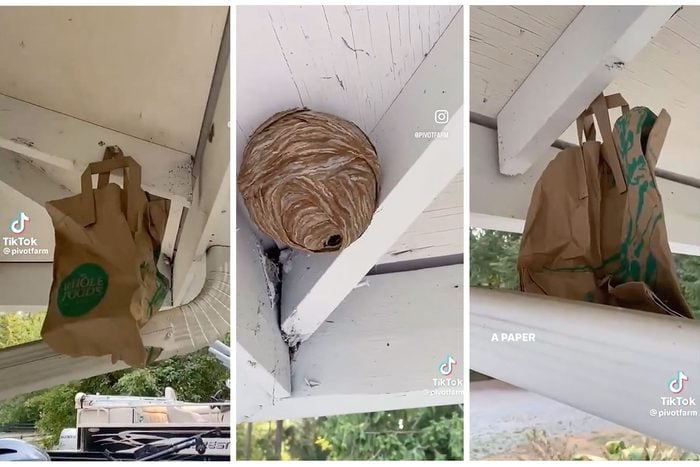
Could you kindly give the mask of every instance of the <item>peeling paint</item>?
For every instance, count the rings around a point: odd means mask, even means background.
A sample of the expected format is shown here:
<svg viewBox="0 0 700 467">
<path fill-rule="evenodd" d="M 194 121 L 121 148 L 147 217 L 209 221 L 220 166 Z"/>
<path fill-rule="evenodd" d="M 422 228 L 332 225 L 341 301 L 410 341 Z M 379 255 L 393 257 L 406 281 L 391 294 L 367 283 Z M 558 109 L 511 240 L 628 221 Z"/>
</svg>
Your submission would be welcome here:
<svg viewBox="0 0 700 467">
<path fill-rule="evenodd" d="M 316 381 L 305 378 L 304 377 L 305 384 L 309 387 L 315 387 L 320 385 L 321 383 Z"/>
<path fill-rule="evenodd" d="M 625 65 L 625 62 L 621 61 L 615 61 L 611 64 L 605 64 L 606 68 L 610 70 L 615 69 L 619 70 L 624 69 Z"/>
<path fill-rule="evenodd" d="M 22 144 L 28 147 L 34 147 L 34 142 L 28 139 L 21 137 L 15 137 L 10 140 L 19 144 Z"/>
<path fill-rule="evenodd" d="M 370 286 L 369 281 L 365 279 L 366 280 L 364 280 L 357 284 L 354 288 L 355 289 L 363 287 L 368 287 Z"/>
</svg>

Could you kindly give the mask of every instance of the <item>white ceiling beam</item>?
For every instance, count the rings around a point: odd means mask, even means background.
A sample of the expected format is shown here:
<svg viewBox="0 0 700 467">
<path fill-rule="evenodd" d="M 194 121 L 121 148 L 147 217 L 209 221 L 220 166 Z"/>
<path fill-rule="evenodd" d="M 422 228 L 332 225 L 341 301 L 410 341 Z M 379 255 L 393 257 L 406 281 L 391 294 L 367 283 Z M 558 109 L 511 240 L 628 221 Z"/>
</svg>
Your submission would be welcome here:
<svg viewBox="0 0 700 467">
<path fill-rule="evenodd" d="M 30 160 L 11 151 L 0 148 L 0 182 L 20 193 L 42 206 L 47 201 L 73 196 L 74 192 L 51 178 L 46 172 L 32 164 Z"/>
<path fill-rule="evenodd" d="M 244 420 L 237 421 L 237 423 L 279 420 L 291 420 L 303 418 L 386 411 L 435 406 L 463 404 L 463 399 L 432 396 L 421 390 L 407 392 L 359 394 L 355 393 L 347 393 L 332 395 L 310 396 L 298 396 L 281 399 L 276 405 L 263 407 L 257 412 Z"/>
<path fill-rule="evenodd" d="M 105 146 L 118 145 L 126 155 L 132 156 L 142 167 L 143 189 L 154 194 L 189 204 L 192 193 L 191 168 L 191 155 L 112 130 L 63 114 L 0 94 L 0 147 L 34 160 L 42 162 L 57 168 L 76 172 L 79 176 L 89 163 L 101 160 L 104 153 Z"/>
<path fill-rule="evenodd" d="M 536 66 L 497 115 L 500 172 L 507 175 L 515 175 L 525 173 L 576 119 L 581 112 L 611 83 L 616 76 L 653 37 L 679 7 L 676 6 L 585 6 Z"/>
<path fill-rule="evenodd" d="M 70 197 L 77 193 L 53 178 L 52 173 L 63 169 L 54 168 L 49 173 L 45 169 L 34 164 L 31 159 L 6 149 L 0 148 L 0 182 L 35 202 L 43 208 L 47 201 Z M 162 253 L 168 257 L 172 258 L 183 209 L 189 202 L 180 197 L 171 199 L 170 210 L 161 249 Z M 75 173 L 75 179 L 79 180 L 79 174 Z"/>
<path fill-rule="evenodd" d="M 110 356 L 100 357 L 71 357 L 56 353 L 41 341 L 31 343 L 0 350 L 0 401 L 19 395 L 45 389 L 94 376 L 128 368 L 126 364 L 122 362 L 112 364 Z M 159 356 L 158 360 L 162 360 L 178 355 L 177 351 L 166 351 Z"/>
<path fill-rule="evenodd" d="M 266 406 L 250 419 L 263 420 L 310 417 L 463 403 L 465 364 L 463 357 L 463 327 L 464 313 L 463 264 L 418 270 L 369 276 L 366 285 L 355 289 L 311 337 L 300 345 L 292 360 L 292 396 L 279 400 L 275 406 Z M 438 366 L 450 356 L 456 363 L 450 376 L 441 376 Z"/>
<path fill-rule="evenodd" d="M 47 388 L 77 380 L 126 368 L 129 366 L 121 362 L 113 365 L 109 356 L 97 358 L 93 357 L 85 357 L 75 358 L 59 354 L 50 349 L 42 340 L 20 346 L 15 346 L 0 350 L 0 401 L 22 394 Z"/>
<path fill-rule="evenodd" d="M 696 416 L 661 416 L 660 411 L 677 409 L 698 410 L 694 407 L 663 405 L 662 397 L 677 397 L 700 399 L 700 387 L 697 383 L 700 360 L 697 344 L 700 340 L 700 323 L 686 319 L 577 301 L 513 292 L 470 288 L 470 368 L 513 385 L 542 395 L 693 452 L 700 450 L 700 439 L 697 435 L 700 422 Z M 677 376 L 682 370 L 690 380 L 681 393 L 675 394 L 669 390 L 669 382 Z M 518 334 L 535 336 L 526 341 L 508 340 Z M 658 417 L 651 414 L 650 410 L 657 410 Z"/>
<path fill-rule="evenodd" d="M 278 400 L 284 397 L 289 397 L 291 390 L 289 346 L 283 341 L 279 325 L 276 298 L 276 284 L 269 268 L 270 264 L 263 253 L 260 242 L 242 213 L 237 213 L 236 270 L 236 376 L 237 422 L 248 421 L 263 407 L 276 405 Z"/>
<path fill-rule="evenodd" d="M 173 299 L 175 305 L 188 301 L 193 297 L 187 297 L 190 284 L 197 279 L 195 263 L 204 256 L 207 248 L 219 242 L 226 245 L 230 243 L 228 238 L 217 238 L 215 232 L 222 231 L 228 232 L 229 217 L 224 215 L 229 209 L 230 179 L 229 175 L 230 157 L 230 105 L 229 66 L 226 65 L 221 88 L 216 102 L 209 103 L 215 106 L 212 122 L 213 131 L 210 135 L 201 154 L 201 160 L 198 164 L 199 172 L 195 183 L 192 203 L 185 214 L 179 234 L 173 266 Z M 225 221 L 226 227 L 221 229 L 220 223 Z"/>
<path fill-rule="evenodd" d="M 460 11 L 369 136 L 378 151 L 382 172 L 381 191 L 378 206 L 370 225 L 360 238 L 341 252 L 310 255 L 297 252 L 290 257 L 292 268 L 284 275 L 281 306 L 282 328 L 292 345 L 309 337 L 409 227 L 412 223 L 463 168 L 463 15 Z M 447 132 L 447 137 L 431 139 L 416 137 L 415 132 Z M 449 124 L 436 123 L 435 113 L 438 109 L 449 112 Z"/>
<path fill-rule="evenodd" d="M 464 254 L 464 173 L 460 172 L 431 203 L 427 208 L 400 237 L 384 255 L 379 259 L 377 264 L 385 264 L 418 260 L 426 258 L 435 258 Z"/>
<path fill-rule="evenodd" d="M 469 225 L 473 227 L 522 233 L 533 190 L 535 185 L 546 165 L 560 150 L 553 147 L 547 147 L 540 152 L 542 156 L 528 172 L 520 176 L 510 177 L 502 175 L 498 168 L 496 131 L 486 127 L 470 123 L 470 216 Z M 697 214 L 697 204 L 688 201 L 700 199 L 700 189 L 657 177 L 657 184 L 663 198 L 664 214 L 671 250 L 675 253 L 700 256 L 700 219 Z"/>
</svg>

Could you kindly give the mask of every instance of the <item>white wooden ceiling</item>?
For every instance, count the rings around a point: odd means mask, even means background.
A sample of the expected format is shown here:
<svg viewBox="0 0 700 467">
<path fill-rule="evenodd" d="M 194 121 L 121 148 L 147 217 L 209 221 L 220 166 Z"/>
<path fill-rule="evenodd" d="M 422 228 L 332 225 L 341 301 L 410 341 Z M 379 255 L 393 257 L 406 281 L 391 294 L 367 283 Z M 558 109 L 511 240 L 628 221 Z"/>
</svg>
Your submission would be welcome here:
<svg viewBox="0 0 700 467">
<path fill-rule="evenodd" d="M 583 7 L 577 6 L 470 6 L 469 52 L 470 60 L 470 111 L 486 116 L 494 118 L 544 55 Z"/>
<path fill-rule="evenodd" d="M 0 13 L 0 94 L 171 149 L 189 180 L 190 162 L 197 145 L 229 7 L 1 7 Z M 0 261 L 51 261 L 53 256 L 53 228 L 44 207 L 0 182 L 0 227 L 5 233 L 10 222 L 23 210 L 31 217 L 27 232 L 38 239 L 39 247 L 50 249 L 47 255 L 11 257 L 0 251 Z M 79 172 L 64 169 L 33 159 L 32 164 L 42 170 L 47 178 L 75 192 L 80 191 Z M 143 169 L 153 172 L 169 165 L 159 155 L 138 154 L 147 161 Z M 217 244 L 228 244 L 228 215 L 222 217 L 215 238 L 222 240 Z M 8 151 L 0 150 L 0 157 L 12 157 Z"/>
<path fill-rule="evenodd" d="M 657 113 L 664 108 L 671 114 L 672 122 L 658 167 L 700 179 L 700 134 L 697 130 L 700 126 L 700 87 L 700 6 L 686 6 L 670 19 L 647 46 L 630 62 L 626 63 L 624 68 L 606 90 L 606 94 L 621 92 L 631 106 L 646 106 Z M 484 116 L 494 118 L 541 58 L 581 10 L 582 6 L 539 6 L 531 7 L 495 6 L 472 6 L 470 12 L 470 111 Z M 560 138 L 566 141 L 576 142 L 575 129 L 572 125 Z M 581 38 L 581 47 L 585 47 L 585 38 Z"/>
<path fill-rule="evenodd" d="M 227 7 L 0 7 L 0 93 L 190 154 L 194 155 L 227 13 Z"/>
<path fill-rule="evenodd" d="M 246 6 L 237 8 L 236 47 L 237 73 L 237 152 L 239 161 L 249 136 L 266 118 L 278 111 L 301 106 L 338 115 L 355 123 L 369 134 L 458 12 L 459 6 Z M 383 263 L 463 253 L 463 176 L 458 176 L 414 223 L 379 262 Z M 245 209 L 239 201 L 239 209 Z"/>
</svg>

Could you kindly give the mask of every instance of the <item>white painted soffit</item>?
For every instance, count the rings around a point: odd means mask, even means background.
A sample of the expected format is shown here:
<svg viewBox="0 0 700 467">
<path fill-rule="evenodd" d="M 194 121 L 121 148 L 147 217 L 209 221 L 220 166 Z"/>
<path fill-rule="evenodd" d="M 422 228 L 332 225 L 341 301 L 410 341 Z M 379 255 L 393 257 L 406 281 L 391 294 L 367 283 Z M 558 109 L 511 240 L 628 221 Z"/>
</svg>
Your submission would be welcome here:
<svg viewBox="0 0 700 467">
<path fill-rule="evenodd" d="M 291 362 L 291 392 L 273 395 L 268 393 L 268 400 L 258 399 L 256 405 L 246 403 L 260 394 L 251 394 L 252 381 L 239 381 L 239 387 L 246 385 L 248 392 L 238 394 L 238 422 L 287 419 L 457 404 L 464 402 L 464 377 L 466 366 L 463 353 L 464 288 L 464 269 L 462 264 L 369 276 L 354 290 L 311 337 L 300 345 Z M 439 367 L 449 359 L 453 359 L 451 375 L 441 375 Z M 250 370 L 238 374 L 246 377 Z"/>
<path fill-rule="evenodd" d="M 296 7 L 264 6 L 243 6 L 237 8 L 237 152 L 239 165 L 248 137 L 260 123 L 277 111 L 304 105 L 312 109 L 332 113 L 353 121 L 369 134 L 429 53 L 460 10 L 460 6 L 309 6 Z M 385 263 L 458 254 L 463 252 L 463 227 L 462 176 L 457 176 L 377 263 Z M 272 240 L 255 229 L 265 248 L 275 245 Z M 426 129 L 432 129 L 433 109 L 426 109 Z M 248 214 L 237 193 L 237 208 Z M 260 94 L 267 96 L 262 102 L 259 98 Z"/>
<path fill-rule="evenodd" d="M 665 108 L 673 118 L 664 148 L 659 161 L 659 168 L 700 180 L 700 159 L 693 156 L 700 145 L 700 133 L 695 130 L 700 124 L 700 115 L 696 110 L 700 102 L 700 96 L 696 84 L 700 78 L 700 6 L 689 5 L 676 12 L 658 31 L 653 38 L 632 60 L 620 65 L 615 78 L 604 90 L 606 94 L 621 92 L 631 106 L 646 106 L 658 113 Z M 543 57 L 581 11 L 582 6 L 470 6 L 470 112 L 494 119 Z M 571 124 L 559 138 L 570 143 L 576 143 L 575 125 L 572 118 Z M 619 110 L 613 110 L 612 119 L 617 117 Z M 543 88 L 541 95 L 544 100 L 548 95 Z M 573 57 L 582 51 L 574 49 Z"/>
<path fill-rule="evenodd" d="M 228 10 L 227 6 L 119 6 L 101 7 L 71 6 L 49 7 L 21 7 L 1 6 L 0 11 L 0 29 L 3 39 L 0 43 L 0 61 L 4 70 L 0 77 L 0 93 L 65 115 L 191 155 L 195 153 Z"/>
</svg>

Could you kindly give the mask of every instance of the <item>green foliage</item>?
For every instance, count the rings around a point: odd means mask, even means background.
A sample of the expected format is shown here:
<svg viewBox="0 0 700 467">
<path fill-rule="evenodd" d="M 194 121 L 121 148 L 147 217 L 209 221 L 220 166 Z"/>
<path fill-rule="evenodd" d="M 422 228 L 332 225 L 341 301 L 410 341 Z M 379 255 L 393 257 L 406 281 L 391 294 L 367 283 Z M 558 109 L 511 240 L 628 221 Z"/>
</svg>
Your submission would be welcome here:
<svg viewBox="0 0 700 467">
<path fill-rule="evenodd" d="M 519 279 L 516 266 L 520 247 L 520 235 L 511 233 L 474 228 L 470 230 L 470 286 L 480 286 L 492 288 L 503 288 L 515 290 L 519 288 Z"/>
<path fill-rule="evenodd" d="M 166 386 L 174 387 L 180 400 L 195 402 L 209 401 L 211 396 L 219 392 L 222 399 L 228 399 L 230 395 L 225 383 L 230 376 L 228 370 L 204 349 L 198 352 L 173 358 L 157 363 L 146 368 L 122 370 L 77 381 L 30 394 L 21 395 L 0 403 L 0 424 L 30 423 L 35 422 L 38 430 L 44 437 L 41 443 L 50 448 L 55 446 L 63 429 L 76 426 L 75 396 L 78 392 L 136 396 L 160 396 Z M 45 314 L 0 314 L 0 348 L 26 343 L 40 339 L 40 332 Z M 231 337 L 227 336 L 224 341 L 228 343 Z"/>
<path fill-rule="evenodd" d="M 114 387 L 115 391 L 120 394 L 135 395 L 149 397 L 156 397 L 162 392 L 162 388 L 158 386 L 158 380 L 152 368 L 138 368 L 123 375 L 117 382 Z"/>
<path fill-rule="evenodd" d="M 321 439 L 326 441 L 329 459 L 412 460 L 448 460 L 463 459 L 463 412 L 460 406 L 442 406 L 405 410 L 389 411 L 331 417 L 324 420 L 320 427 Z"/>
<path fill-rule="evenodd" d="M 284 432 L 282 458 L 313 460 L 463 460 L 464 423 L 462 406 L 434 407 L 304 419 L 287 422 Z M 251 445 L 251 460 L 272 459 L 274 451 L 274 423 L 255 423 Z M 245 459 L 246 423 L 237 427 L 237 459 Z"/>
<path fill-rule="evenodd" d="M 536 454 L 538 459 L 545 460 L 584 460 L 582 459 L 576 459 L 566 440 L 554 438 L 550 438 L 546 431 L 542 429 L 533 428 L 525 434 L 531 449 Z"/>
<path fill-rule="evenodd" d="M 521 234 L 470 228 L 470 285 L 494 288 L 504 288 L 516 290 L 519 288 L 519 279 L 517 269 L 517 258 L 519 253 Z M 696 318 L 700 320 L 700 257 L 673 254 L 677 269 L 683 295 Z"/>
<path fill-rule="evenodd" d="M 179 399 L 194 402 L 209 401 L 211 396 L 220 391 L 222 397 L 229 399 L 229 390 L 224 383 L 229 376 L 229 371 L 204 349 L 198 352 L 169 359 L 158 363 L 148 368 L 156 382 L 156 386 L 161 393 L 165 386 L 169 386 L 175 389 Z M 141 392 L 127 392 L 123 394 L 136 395 L 147 395 Z M 147 390 L 145 385 L 140 389 Z M 133 391 L 140 388 L 132 387 Z"/>
<path fill-rule="evenodd" d="M 700 319 L 700 257 L 696 256 L 677 255 L 674 255 L 681 284 L 681 287 L 684 297 L 693 311 L 696 319 Z"/>
<path fill-rule="evenodd" d="M 27 406 L 26 403 L 32 396 L 32 394 L 24 394 L 4 402 L 0 406 L 0 425 L 7 425 L 33 423 L 39 418 L 39 413 L 36 408 Z"/>
<path fill-rule="evenodd" d="M 62 429 L 68 427 L 75 426 L 76 420 L 76 411 L 74 407 L 74 399 L 77 392 L 75 385 L 61 385 L 49 390 L 41 392 L 27 400 L 25 406 L 39 413 L 39 417 L 36 423 L 37 430 L 44 435 L 41 442 L 45 447 L 50 448 L 58 444 L 60 434 Z"/>
<path fill-rule="evenodd" d="M 45 313 L 0 313 L 0 349 L 39 340 Z M 37 407 L 27 403 L 34 396 L 31 394 L 25 394 L 0 403 L 0 424 L 11 424 L 34 423 L 39 417 L 39 411 Z"/>
<path fill-rule="evenodd" d="M 596 455 L 581 453 L 574 453 L 571 448 L 567 439 L 557 438 L 550 438 L 545 431 L 533 428 L 526 434 L 530 447 L 539 460 L 567 460 L 590 461 L 603 461 L 610 460 L 614 461 L 637 460 L 700 460 L 700 456 L 696 454 L 665 445 L 659 441 L 654 442 L 646 437 L 642 446 L 627 446 L 623 440 L 613 440 L 606 442 L 601 455 Z"/>
<path fill-rule="evenodd" d="M 312 460 L 326 460 L 330 451 L 330 445 L 321 435 L 321 424 L 326 420 L 326 416 L 321 418 L 309 418 L 291 421 L 285 431 L 285 446 L 291 459 Z"/>
<path fill-rule="evenodd" d="M 595 456 L 586 454 L 577 454 L 572 456 L 572 460 L 607 460 L 618 461 L 622 460 L 645 461 L 691 460 L 700 460 L 700 456 L 694 453 L 681 450 L 677 448 L 666 446 L 659 442 L 652 446 L 650 439 L 645 438 L 643 446 L 627 446 L 623 440 L 615 440 L 607 442 L 603 451 L 604 457 Z"/>
<path fill-rule="evenodd" d="M 250 460 L 275 460 L 275 444 L 276 422 L 271 421 L 269 422 L 252 423 Z M 237 460 L 245 460 L 246 440 L 246 431 L 250 424 L 244 423 L 237 426 L 236 434 L 237 444 Z M 282 460 L 286 460 L 295 459 L 290 454 L 285 443 L 283 443 L 281 456 Z M 284 429 L 285 439 L 290 429 L 293 429 L 295 422 L 285 421 L 288 426 Z M 319 458 L 309 458 L 313 460 L 326 458 L 324 456 Z"/>
<path fill-rule="evenodd" d="M 45 313 L 0 313 L 0 349 L 6 347 L 18 345 L 38 340 L 40 339 L 40 332 L 45 317 Z"/>
</svg>

